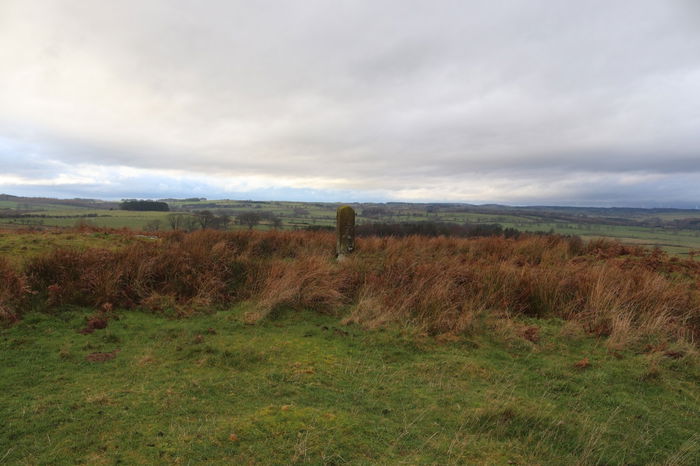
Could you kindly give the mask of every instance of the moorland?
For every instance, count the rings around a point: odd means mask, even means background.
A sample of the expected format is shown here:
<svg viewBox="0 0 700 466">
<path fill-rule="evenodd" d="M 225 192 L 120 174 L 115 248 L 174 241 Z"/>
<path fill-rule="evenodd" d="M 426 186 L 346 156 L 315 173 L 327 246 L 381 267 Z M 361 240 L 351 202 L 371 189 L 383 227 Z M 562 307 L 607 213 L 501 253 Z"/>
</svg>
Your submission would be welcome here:
<svg viewBox="0 0 700 466">
<path fill-rule="evenodd" d="M 435 203 L 390 203 L 350 203 L 358 214 L 357 224 L 436 223 L 443 224 L 496 225 L 525 232 L 548 232 L 579 236 L 585 240 L 600 238 L 618 239 L 626 244 L 658 247 L 669 253 L 684 256 L 700 247 L 700 210 L 663 208 L 654 209 L 532 206 L 528 207 Z M 160 231 L 176 228 L 194 230 L 202 227 L 202 214 L 228 217 L 225 229 L 247 229 L 250 225 L 244 216 L 248 213 L 253 228 L 262 230 L 277 229 L 287 230 L 332 228 L 335 224 L 335 213 L 339 203 L 232 200 L 210 200 L 203 198 L 175 199 L 161 199 L 169 207 L 168 211 L 145 211 L 121 210 L 122 201 L 106 201 L 87 199 L 69 199 L 35 198 L 0 195 L 0 228 L 29 228 L 90 226 Z"/>
<path fill-rule="evenodd" d="M 448 212 L 448 207 L 422 206 L 424 219 L 437 215 L 458 224 L 499 224 L 519 231 L 478 237 L 406 235 L 358 237 L 356 253 L 340 263 L 334 259 L 335 235 L 325 229 L 332 206 L 239 203 L 240 213 L 270 209 L 282 224 L 262 215 L 254 226 L 232 222 L 227 230 L 169 228 L 167 215 L 197 216 L 197 209 L 176 205 L 168 212 L 129 212 L 114 206 L 71 206 L 65 210 L 45 208 L 44 224 L 23 224 L 20 217 L 9 218 L 0 235 L 0 393 L 0 462 L 23 464 L 209 463 L 216 464 L 697 464 L 700 459 L 700 353 L 700 265 L 691 254 L 607 238 L 602 234 L 581 235 L 555 233 L 564 220 L 538 216 L 539 227 L 509 213 Z M 649 219 L 634 211 L 636 226 L 599 223 L 600 228 L 663 230 L 672 238 L 674 221 L 691 218 L 688 213 L 657 214 L 666 227 L 642 225 Z M 361 222 L 400 216 L 370 205 Z M 204 200 L 190 200 L 218 217 L 238 213 L 218 211 Z M 120 219 L 143 223 L 100 225 Z M 512 219 L 514 223 L 498 222 L 490 215 Z M 65 228 L 48 227 L 52 221 L 65 222 Z M 692 228 L 677 233 L 694 239 Z"/>
</svg>

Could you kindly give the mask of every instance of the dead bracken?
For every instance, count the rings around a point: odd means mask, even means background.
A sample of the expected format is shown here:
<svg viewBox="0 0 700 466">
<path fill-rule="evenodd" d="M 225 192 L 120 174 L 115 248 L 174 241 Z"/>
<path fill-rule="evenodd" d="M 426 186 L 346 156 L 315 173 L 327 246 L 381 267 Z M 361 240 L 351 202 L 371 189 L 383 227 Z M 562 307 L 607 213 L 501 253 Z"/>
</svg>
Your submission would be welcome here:
<svg viewBox="0 0 700 466">
<path fill-rule="evenodd" d="M 351 253 L 341 262 L 334 260 L 337 244 L 333 232 L 291 231 L 224 231 L 204 230 L 190 233 L 180 231 L 159 233 L 160 242 L 130 242 L 117 249 L 56 249 L 30 259 L 23 268 L 0 262 L 0 272 L 11 286 L 0 294 L 0 314 L 8 321 L 18 318 L 31 304 L 54 310 L 69 306 L 91 307 L 100 310 L 82 331 L 86 334 L 103 327 L 125 309 L 139 308 L 172 317 L 185 317 L 244 302 L 251 304 L 244 321 L 251 326 L 282 308 L 309 309 L 328 314 L 344 313 L 343 323 L 356 323 L 370 328 L 409 321 L 431 335 L 469 332 L 484 316 L 551 317 L 577 322 L 582 331 L 611 338 L 617 346 L 644 339 L 645 335 L 659 335 L 670 341 L 681 339 L 697 342 L 700 337 L 700 292 L 695 285 L 700 278 L 700 263 L 672 258 L 661 252 L 603 239 L 583 243 L 580 238 L 557 235 L 521 235 L 517 238 L 495 237 L 473 238 L 443 237 L 358 237 Z M 526 327 L 519 336 L 536 344 L 540 338 L 540 330 Z"/>
</svg>

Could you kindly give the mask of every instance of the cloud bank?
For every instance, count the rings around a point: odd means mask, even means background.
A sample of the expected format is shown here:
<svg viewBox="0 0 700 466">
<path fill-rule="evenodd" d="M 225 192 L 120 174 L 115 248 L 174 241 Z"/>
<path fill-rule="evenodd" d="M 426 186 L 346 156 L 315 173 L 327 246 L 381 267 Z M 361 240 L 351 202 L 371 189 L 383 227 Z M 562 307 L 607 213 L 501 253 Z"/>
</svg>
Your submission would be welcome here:
<svg viewBox="0 0 700 466">
<path fill-rule="evenodd" d="M 110 2 L 5 0 L 0 9 L 0 191 L 31 195 L 83 196 L 104 198 L 192 196 L 270 199 L 495 202 L 518 204 L 628 205 L 693 207 L 700 202 L 700 9 L 693 0 L 669 0 L 560 2 L 555 0 L 473 1 L 375 1 L 325 2 L 151 0 Z"/>
</svg>

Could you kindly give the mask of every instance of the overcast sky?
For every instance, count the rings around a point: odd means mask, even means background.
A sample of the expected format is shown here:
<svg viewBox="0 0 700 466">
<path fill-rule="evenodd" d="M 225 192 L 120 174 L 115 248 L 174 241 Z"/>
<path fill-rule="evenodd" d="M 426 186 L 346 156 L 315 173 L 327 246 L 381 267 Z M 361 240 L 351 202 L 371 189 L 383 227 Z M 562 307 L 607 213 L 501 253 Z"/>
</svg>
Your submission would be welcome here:
<svg viewBox="0 0 700 466">
<path fill-rule="evenodd" d="M 21 195 L 110 198 L 190 197 L 343 201 L 435 201 L 480 203 L 696 207 L 700 205 L 700 0 L 463 0 L 451 1 L 313 0 L 287 1 L 119 0 L 0 0 L 0 192 Z"/>
</svg>

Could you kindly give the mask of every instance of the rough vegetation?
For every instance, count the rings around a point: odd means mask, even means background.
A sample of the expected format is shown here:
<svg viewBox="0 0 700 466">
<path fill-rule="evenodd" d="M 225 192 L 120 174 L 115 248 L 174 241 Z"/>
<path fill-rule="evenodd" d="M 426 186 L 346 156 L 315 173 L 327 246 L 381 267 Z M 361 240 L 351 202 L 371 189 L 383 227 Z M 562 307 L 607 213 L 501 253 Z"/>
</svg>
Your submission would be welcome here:
<svg viewBox="0 0 700 466">
<path fill-rule="evenodd" d="M 591 334 L 607 336 L 617 344 L 652 338 L 695 341 L 700 335 L 700 292 L 697 288 L 700 266 L 695 261 L 670 258 L 660 251 L 626 246 L 614 241 L 594 241 L 585 244 L 576 237 L 533 235 L 516 238 L 376 237 L 358 238 L 358 253 L 342 263 L 334 261 L 334 238 L 331 232 L 222 232 L 205 230 L 186 234 L 181 232 L 165 233 L 151 242 L 135 241 L 116 249 L 88 248 L 83 249 L 57 248 L 29 259 L 23 267 L 13 267 L 5 261 L 0 263 L 5 285 L 0 295 L 4 316 L 16 316 L 29 307 L 59 310 L 66 306 L 111 307 L 123 309 L 139 308 L 176 315 L 187 315 L 244 301 L 256 302 L 258 318 L 280 307 L 308 308 L 334 314 L 371 328 L 390 323 L 409 324 L 434 334 L 470 331 L 484 317 L 555 317 L 580 322 Z"/>
<path fill-rule="evenodd" d="M 610 241 L 583 242 L 577 237 L 550 235 L 474 238 L 409 236 L 357 238 L 357 252 L 341 262 L 335 261 L 335 235 L 331 232 L 196 231 L 143 234 L 86 227 L 63 233 L 12 233 L 0 239 L 7 257 L 0 257 L 0 353 L 0 393 L 0 462 L 27 464 L 205 463 L 266 464 L 658 464 L 695 465 L 700 461 L 700 360 L 698 355 L 700 263 Z"/>
<path fill-rule="evenodd" d="M 22 307 L 29 293 L 25 276 L 20 273 L 13 268 L 7 259 L 0 256 L 0 322 L 5 322 L 14 323 L 18 318 L 18 312 Z"/>
</svg>

